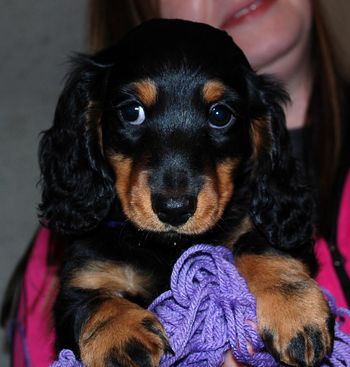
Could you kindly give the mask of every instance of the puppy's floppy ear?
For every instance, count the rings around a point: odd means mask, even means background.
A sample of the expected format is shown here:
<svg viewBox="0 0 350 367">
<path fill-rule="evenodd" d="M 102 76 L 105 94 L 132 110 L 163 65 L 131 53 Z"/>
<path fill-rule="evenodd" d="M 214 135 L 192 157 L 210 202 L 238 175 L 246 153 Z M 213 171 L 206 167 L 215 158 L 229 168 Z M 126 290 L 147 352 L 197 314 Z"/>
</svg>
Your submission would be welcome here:
<svg viewBox="0 0 350 367">
<path fill-rule="evenodd" d="M 110 66 L 106 64 L 99 64 L 89 57 L 85 56 L 77 56 L 73 61 L 73 68 L 69 75 L 62 93 L 59 99 L 55 114 L 53 127 L 44 132 L 39 148 L 39 160 L 41 172 L 42 202 L 39 207 L 41 219 L 51 228 L 60 232 L 68 234 L 75 234 L 91 230 L 105 217 L 109 210 L 114 197 L 113 178 L 111 173 L 104 160 L 101 144 L 100 121 L 103 109 L 103 96 Z"/>
<path fill-rule="evenodd" d="M 293 156 L 286 126 L 283 105 L 288 102 L 289 97 L 274 79 L 266 76 L 256 76 L 255 89 L 261 104 L 259 113 L 263 113 L 266 124 L 259 123 L 259 117 L 255 122 L 255 132 L 259 137 L 260 148 L 252 157 L 254 167 L 251 213 L 253 221 L 258 229 L 273 247 L 288 250 L 292 250 L 311 241 L 313 228 L 313 199 L 311 191 L 302 175 L 298 163 Z"/>
</svg>

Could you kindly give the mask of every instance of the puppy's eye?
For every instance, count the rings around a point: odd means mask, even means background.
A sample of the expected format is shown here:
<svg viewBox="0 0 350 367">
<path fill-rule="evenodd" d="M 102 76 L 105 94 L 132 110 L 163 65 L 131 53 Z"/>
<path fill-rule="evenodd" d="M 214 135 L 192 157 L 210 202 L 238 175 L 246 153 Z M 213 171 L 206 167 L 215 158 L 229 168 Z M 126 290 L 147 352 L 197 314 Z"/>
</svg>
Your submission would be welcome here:
<svg viewBox="0 0 350 367">
<path fill-rule="evenodd" d="M 228 127 L 230 125 L 235 121 L 235 117 L 232 112 L 230 108 L 223 104 L 216 104 L 212 106 L 211 107 L 209 111 L 209 116 L 210 126 L 217 129 Z"/>
<path fill-rule="evenodd" d="M 118 113 L 119 117 L 123 122 L 132 124 L 133 125 L 138 125 L 142 124 L 145 120 L 145 113 L 144 109 L 139 103 L 135 102 L 131 102 L 123 106 L 118 109 Z"/>
</svg>

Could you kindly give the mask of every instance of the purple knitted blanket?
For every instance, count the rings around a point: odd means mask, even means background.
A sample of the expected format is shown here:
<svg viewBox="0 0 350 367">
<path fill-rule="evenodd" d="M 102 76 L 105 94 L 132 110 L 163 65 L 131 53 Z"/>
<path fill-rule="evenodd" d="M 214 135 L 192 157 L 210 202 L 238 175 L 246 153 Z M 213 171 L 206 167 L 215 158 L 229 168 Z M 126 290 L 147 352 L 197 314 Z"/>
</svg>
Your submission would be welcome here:
<svg viewBox="0 0 350 367">
<path fill-rule="evenodd" d="M 158 297 L 152 304 L 149 309 L 156 314 L 166 330 L 175 355 L 165 355 L 161 361 L 161 367 L 183 367 L 187 366 L 200 367 L 219 367 L 223 362 L 224 353 L 230 349 L 236 360 L 254 367 L 276 367 L 280 364 L 269 354 L 265 350 L 261 339 L 249 321 L 256 323 L 256 306 L 254 297 L 250 294 L 245 282 L 233 265 L 234 261 L 231 252 L 223 247 L 215 247 L 207 245 L 196 245 L 187 250 L 175 264 L 171 279 L 171 289 Z M 324 362 L 321 366 L 350 367 L 350 336 L 340 331 L 338 322 L 335 329 L 335 341 L 333 353 Z M 71 351 L 64 350 L 60 354 L 58 361 L 54 362 L 51 367 L 83 367 L 81 363 L 76 361 Z M 343 317 L 350 316 L 350 311 L 342 308 L 336 308 L 333 297 L 325 292 L 332 311 L 336 316 Z M 254 354 L 250 354 L 247 347 L 248 343 L 254 348 Z"/>
</svg>

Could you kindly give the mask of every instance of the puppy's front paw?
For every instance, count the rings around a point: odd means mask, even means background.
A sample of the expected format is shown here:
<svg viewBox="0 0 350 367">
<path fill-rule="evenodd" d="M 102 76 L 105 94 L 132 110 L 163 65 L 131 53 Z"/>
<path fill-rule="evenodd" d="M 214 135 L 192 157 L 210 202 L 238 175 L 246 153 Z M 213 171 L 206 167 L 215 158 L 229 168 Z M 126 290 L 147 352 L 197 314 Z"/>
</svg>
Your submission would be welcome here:
<svg viewBox="0 0 350 367">
<path fill-rule="evenodd" d="M 282 287 L 272 288 L 260 293 L 257 299 L 257 308 L 259 328 L 262 337 L 269 352 L 282 362 L 292 366 L 315 366 L 327 355 L 331 352 L 333 343 L 333 336 L 334 320 L 331 314 L 327 303 L 322 293 L 312 279 L 309 279 L 295 283 L 284 283 Z"/>
<path fill-rule="evenodd" d="M 316 365 L 327 355 L 331 352 L 333 344 L 334 320 L 324 296 L 316 283 L 310 276 L 305 265 L 300 260 L 285 256 L 244 254 L 236 259 L 236 264 L 247 282 L 250 289 L 256 298 L 257 306 L 258 328 L 268 350 L 272 354 L 279 360 L 291 366 L 308 367 Z"/>
<path fill-rule="evenodd" d="M 89 319 L 83 327 L 79 341 L 80 354 L 83 362 L 86 367 L 102 367 L 106 366 L 111 367 L 158 367 L 161 356 L 166 352 L 170 352 L 171 350 L 166 334 L 161 324 L 153 314 L 137 305 L 122 298 L 115 298 L 105 301 Z"/>
</svg>

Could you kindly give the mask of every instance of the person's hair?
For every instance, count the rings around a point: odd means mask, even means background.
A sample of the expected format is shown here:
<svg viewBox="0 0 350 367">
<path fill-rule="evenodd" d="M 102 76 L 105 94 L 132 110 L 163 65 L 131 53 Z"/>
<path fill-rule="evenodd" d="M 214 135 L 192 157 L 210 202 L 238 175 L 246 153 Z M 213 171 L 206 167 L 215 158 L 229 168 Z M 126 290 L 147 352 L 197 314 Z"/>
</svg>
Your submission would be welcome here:
<svg viewBox="0 0 350 367">
<path fill-rule="evenodd" d="M 124 36 L 131 28 L 148 19 L 160 17 L 158 0 L 90 0 L 89 8 L 88 21 L 89 28 L 88 31 L 88 45 L 91 51 L 97 51 L 108 46 L 110 46 Z"/>
<path fill-rule="evenodd" d="M 318 215 L 319 223 L 318 227 L 320 234 L 327 238 L 335 236 L 337 212 L 345 171 L 348 167 L 345 161 L 346 153 L 345 148 L 346 140 L 345 123 L 348 112 L 345 103 L 345 79 L 340 70 L 334 47 L 335 43 L 329 33 L 323 12 L 319 1 L 314 1 L 314 8 L 313 27 L 311 37 L 311 58 L 314 71 L 312 92 L 310 98 L 305 124 L 304 153 L 305 160 L 314 177 L 318 198 Z"/>
<path fill-rule="evenodd" d="M 345 157 L 344 146 L 344 123 L 343 79 L 338 70 L 338 66 L 333 47 L 334 43 L 329 34 L 322 11 L 320 0 L 313 2 L 314 13 L 311 40 L 311 48 L 314 71 L 314 82 L 305 124 L 304 151 L 305 162 L 314 179 L 319 204 L 318 209 L 319 221 L 318 232 L 327 238 L 331 235 L 336 210 L 337 194 L 339 187 L 340 172 Z M 92 51 L 97 51 L 116 42 L 130 29 L 145 20 L 160 17 L 159 0 L 120 0 L 116 1 L 106 0 L 90 0 L 89 17 L 89 46 Z"/>
</svg>

